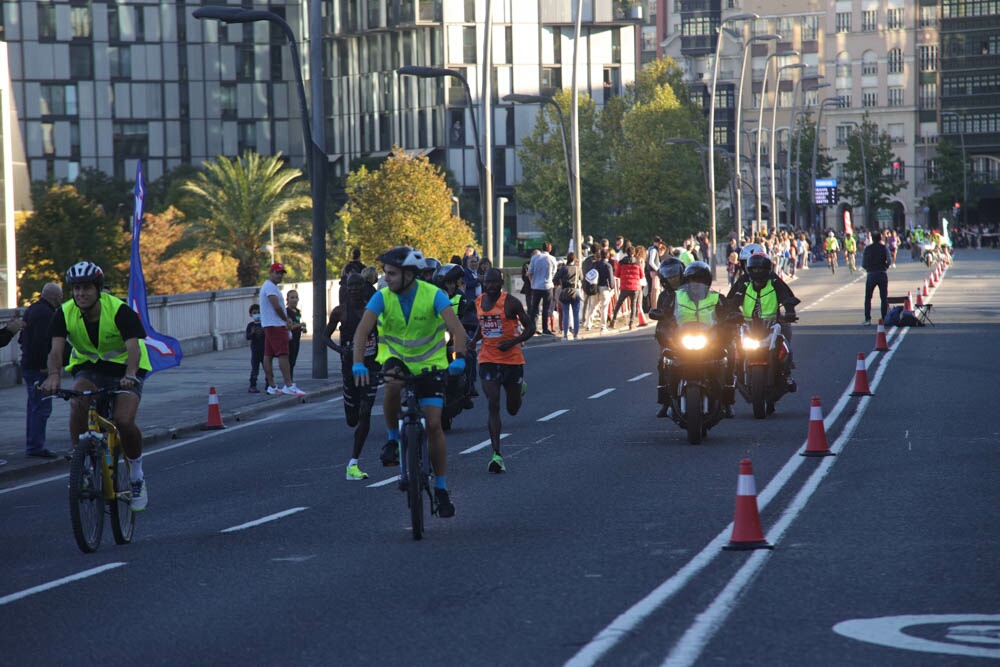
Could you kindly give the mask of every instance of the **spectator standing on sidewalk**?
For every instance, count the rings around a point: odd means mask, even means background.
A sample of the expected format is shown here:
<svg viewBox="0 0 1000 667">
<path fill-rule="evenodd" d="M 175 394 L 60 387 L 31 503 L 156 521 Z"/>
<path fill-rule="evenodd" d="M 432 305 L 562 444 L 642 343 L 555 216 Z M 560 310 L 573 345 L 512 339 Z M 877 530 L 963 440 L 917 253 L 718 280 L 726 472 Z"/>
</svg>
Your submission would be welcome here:
<svg viewBox="0 0 1000 667">
<path fill-rule="evenodd" d="M 607 318 L 610 301 L 614 291 L 614 278 L 611 267 L 607 260 L 609 250 L 601 249 L 598 256 L 598 260 L 593 264 L 592 269 L 597 271 L 597 284 L 598 294 L 587 297 L 586 314 L 584 321 L 586 330 L 591 330 L 595 312 L 600 316 L 600 330 L 603 332 L 607 331 Z"/>
<path fill-rule="evenodd" d="M 617 316 L 623 305 L 628 309 L 629 321 L 629 329 L 633 330 L 640 292 L 640 280 L 642 276 L 642 267 L 635 259 L 634 255 L 635 251 L 634 246 L 625 246 L 623 258 L 619 262 L 616 272 L 616 276 L 620 282 L 619 295 L 611 319 L 611 328 L 615 328 Z"/>
<path fill-rule="evenodd" d="M 542 335 L 554 335 L 549 326 L 549 319 L 552 307 L 552 293 L 554 285 L 553 279 L 557 269 L 557 262 L 551 254 L 552 246 L 550 242 L 546 241 L 542 243 L 541 251 L 531 259 L 529 267 L 529 275 L 531 279 L 531 298 L 529 306 L 528 316 L 534 322 L 537 318 L 541 307 Z"/>
<path fill-rule="evenodd" d="M 251 320 L 246 326 L 245 337 L 249 342 L 251 354 L 251 363 L 248 393 L 259 393 L 258 380 L 260 367 L 263 363 L 265 336 L 261 321 L 260 305 L 255 303 L 249 307 L 249 313 Z M 270 388 L 269 384 L 266 388 Z"/>
<path fill-rule="evenodd" d="M 554 279 L 559 295 L 559 300 L 563 307 L 562 325 L 563 333 L 563 340 L 569 340 L 570 321 L 572 317 L 573 323 L 573 339 L 578 339 L 582 293 L 580 277 L 578 273 L 580 269 L 574 252 L 568 252 L 566 263 L 559 268 Z"/>
<path fill-rule="evenodd" d="M 864 325 L 871 325 L 871 302 L 875 288 L 879 289 L 881 318 L 884 322 L 888 310 L 887 291 L 888 282 L 887 271 L 892 264 L 891 252 L 882 243 L 882 235 L 878 230 L 871 233 L 872 241 L 864 250 L 862 262 L 862 266 L 867 273 L 864 309 Z"/>
<path fill-rule="evenodd" d="M 259 304 L 261 311 L 261 321 L 265 334 L 265 345 L 263 362 L 268 394 L 273 396 L 279 394 L 301 396 L 306 394 L 294 384 L 289 361 L 290 326 L 293 322 L 285 308 L 284 299 L 277 285 L 282 280 L 286 270 L 283 263 L 271 263 L 268 277 L 259 290 Z M 283 379 L 284 386 L 279 389 L 274 379 L 273 360 L 276 356 Z"/>
<path fill-rule="evenodd" d="M 39 299 L 28 308 L 24 315 L 23 324 L 19 338 L 21 353 L 20 367 L 27 391 L 26 414 L 26 455 L 30 457 L 54 458 L 58 456 L 46 448 L 46 426 L 52 410 L 52 400 L 44 400 L 44 394 L 35 386 L 45 381 L 47 374 L 47 360 L 51 345 L 51 339 L 49 331 L 52 319 L 63 298 L 62 287 L 56 283 L 46 283 L 43 287 Z"/>
<path fill-rule="evenodd" d="M 286 311 L 293 322 L 290 327 L 291 337 L 289 344 L 289 366 L 293 381 L 294 383 L 294 370 L 300 349 L 302 335 L 307 332 L 306 324 L 303 320 L 301 311 L 298 309 L 299 297 L 297 290 L 289 290 L 286 296 L 287 304 Z"/>
</svg>

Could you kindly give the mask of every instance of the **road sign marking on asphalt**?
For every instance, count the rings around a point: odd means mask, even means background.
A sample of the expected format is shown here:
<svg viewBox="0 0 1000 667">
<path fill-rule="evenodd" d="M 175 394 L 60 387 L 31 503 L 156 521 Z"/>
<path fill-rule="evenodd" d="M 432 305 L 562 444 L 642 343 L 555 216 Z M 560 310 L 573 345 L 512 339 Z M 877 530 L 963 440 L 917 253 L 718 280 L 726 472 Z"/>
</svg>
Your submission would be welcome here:
<svg viewBox="0 0 1000 667">
<path fill-rule="evenodd" d="M 942 615 L 906 615 L 864 619 L 853 619 L 836 624 L 833 628 L 834 632 L 853 639 L 883 646 L 921 652 L 1000 659 L 1000 615 L 966 614 L 946 614 Z M 937 640 L 916 636 L 913 629 L 922 625 L 921 634 L 935 636 Z M 993 646 L 981 646 L 986 643 Z"/>
<path fill-rule="evenodd" d="M 460 452 L 462 454 L 467 454 L 475 452 L 485 448 L 486 447 L 491 446 L 491 440 L 487 439 L 488 440 L 478 443 L 467 449 Z M 500 433 L 500 440 L 507 438 L 511 433 Z"/>
<path fill-rule="evenodd" d="M 537 421 L 542 422 L 546 422 L 551 420 L 569 411 L 566 409 L 560 409 L 549 414 L 543 417 L 538 419 Z"/>
<path fill-rule="evenodd" d="M 13 602 L 31 595 L 49 590 L 65 584 L 84 579 L 106 571 L 126 565 L 126 562 L 113 562 L 72 575 L 65 577 L 1 597 L 0 598 L 0 606 Z"/>
<path fill-rule="evenodd" d="M 604 396 L 616 390 L 613 388 L 608 388 L 599 392 L 588 397 L 588 399 L 596 399 Z"/>
<path fill-rule="evenodd" d="M 220 532 L 225 533 L 234 532 L 257 526 L 262 524 L 280 519 L 285 517 L 308 509 L 307 507 L 297 507 L 263 517 L 259 519 L 235 526 L 221 530 Z"/>
</svg>

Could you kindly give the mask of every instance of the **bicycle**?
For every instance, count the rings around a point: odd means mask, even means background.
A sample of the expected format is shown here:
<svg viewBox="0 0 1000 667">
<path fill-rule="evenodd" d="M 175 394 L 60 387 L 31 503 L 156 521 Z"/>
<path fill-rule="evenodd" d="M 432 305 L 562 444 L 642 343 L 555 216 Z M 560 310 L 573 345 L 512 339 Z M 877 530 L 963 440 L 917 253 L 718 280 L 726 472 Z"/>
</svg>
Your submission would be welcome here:
<svg viewBox="0 0 1000 667">
<path fill-rule="evenodd" d="M 134 534 L 135 514 L 131 510 L 131 490 L 128 460 L 124 457 L 120 434 L 111 418 L 113 407 L 113 394 L 121 391 L 116 385 L 95 390 L 83 391 L 62 388 L 55 391 L 50 398 L 58 397 L 67 400 L 75 398 L 88 399 L 88 430 L 80 436 L 79 443 L 74 449 L 71 457 L 69 483 L 69 505 L 72 528 L 78 547 L 86 554 L 99 549 L 103 533 L 105 505 L 111 518 L 112 531 L 116 544 L 129 544 Z"/>
<path fill-rule="evenodd" d="M 849 269 L 851 274 L 855 273 L 857 269 L 855 256 L 855 252 L 847 252 L 846 255 L 845 261 Z"/>
<path fill-rule="evenodd" d="M 431 516 L 438 513 L 438 505 L 431 483 L 433 473 L 428 454 L 428 443 L 425 428 L 424 416 L 415 393 L 416 383 L 425 377 L 442 376 L 447 372 L 443 370 L 425 370 L 418 374 L 413 374 L 399 368 L 399 371 L 381 372 L 375 375 L 385 381 L 400 380 L 405 383 L 401 394 L 402 412 L 399 420 L 401 459 L 404 463 L 403 471 L 400 480 L 400 489 L 406 491 L 408 506 L 410 510 L 413 540 L 421 540 L 424 531 L 423 492 L 428 497 Z"/>
<path fill-rule="evenodd" d="M 835 251 L 827 251 L 827 260 L 831 271 L 834 275 L 836 271 L 837 255 Z"/>
</svg>

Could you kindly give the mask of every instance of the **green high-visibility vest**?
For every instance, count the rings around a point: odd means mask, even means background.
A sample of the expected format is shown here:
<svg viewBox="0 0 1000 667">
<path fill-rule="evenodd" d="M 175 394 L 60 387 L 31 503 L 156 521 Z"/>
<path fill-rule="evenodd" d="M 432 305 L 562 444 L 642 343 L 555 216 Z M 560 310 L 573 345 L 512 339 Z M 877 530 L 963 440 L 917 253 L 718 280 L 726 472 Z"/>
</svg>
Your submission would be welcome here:
<svg viewBox="0 0 1000 667">
<path fill-rule="evenodd" d="M 62 306 L 67 328 L 67 337 L 72 346 L 69 362 L 65 369 L 71 370 L 75 367 L 87 363 L 95 363 L 103 361 L 126 364 L 128 355 L 124 340 L 115 323 L 115 317 L 120 307 L 128 307 L 125 302 L 103 291 L 100 295 L 101 312 L 98 327 L 98 343 L 96 347 L 88 334 L 82 312 L 72 299 L 66 302 Z M 140 356 L 139 368 L 150 372 L 151 368 L 145 341 L 139 340 Z"/>
<path fill-rule="evenodd" d="M 754 307 L 758 300 L 760 300 L 761 319 L 769 320 L 777 319 L 778 309 L 778 301 L 775 289 L 772 281 L 768 280 L 766 284 L 758 294 L 758 292 L 752 282 L 749 283 L 744 297 L 742 311 L 745 319 L 748 321 L 752 319 Z"/>
<path fill-rule="evenodd" d="M 699 322 L 710 325 L 715 323 L 715 312 L 720 296 L 718 292 L 709 292 L 703 300 L 695 302 L 685 289 L 676 291 L 675 318 L 679 325 L 691 322 Z"/>
<path fill-rule="evenodd" d="M 416 292 L 409 319 L 405 319 L 398 296 L 387 287 L 381 290 L 385 307 L 381 317 L 377 361 L 383 364 L 390 358 L 399 358 L 412 374 L 420 373 L 424 368 L 443 369 L 448 366 L 445 338 L 446 326 L 442 318 L 434 309 L 434 300 L 439 288 L 423 281 L 416 281 Z"/>
</svg>

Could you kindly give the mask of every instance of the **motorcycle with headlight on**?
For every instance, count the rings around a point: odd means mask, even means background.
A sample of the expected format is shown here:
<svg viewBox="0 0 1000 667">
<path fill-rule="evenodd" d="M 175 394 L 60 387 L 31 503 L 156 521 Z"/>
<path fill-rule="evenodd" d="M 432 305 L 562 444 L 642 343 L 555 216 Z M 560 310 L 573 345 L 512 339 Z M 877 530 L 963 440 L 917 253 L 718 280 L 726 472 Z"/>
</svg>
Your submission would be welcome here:
<svg viewBox="0 0 1000 667">
<path fill-rule="evenodd" d="M 679 326 L 662 352 L 661 361 L 664 368 L 666 381 L 670 387 L 671 410 L 667 413 L 682 429 L 686 429 L 688 442 L 692 444 L 700 444 L 709 430 L 723 419 L 725 412 L 723 404 L 725 377 L 727 367 L 726 338 L 721 327 L 695 322 L 688 322 Z"/>
<path fill-rule="evenodd" d="M 754 317 L 740 326 L 735 350 L 736 358 L 736 387 L 745 400 L 752 405 L 754 417 L 761 420 L 775 411 L 775 404 L 784 394 L 795 391 L 796 385 L 790 379 L 791 350 L 782 332 L 780 321 Z M 784 318 L 789 322 L 798 318 Z"/>
</svg>

